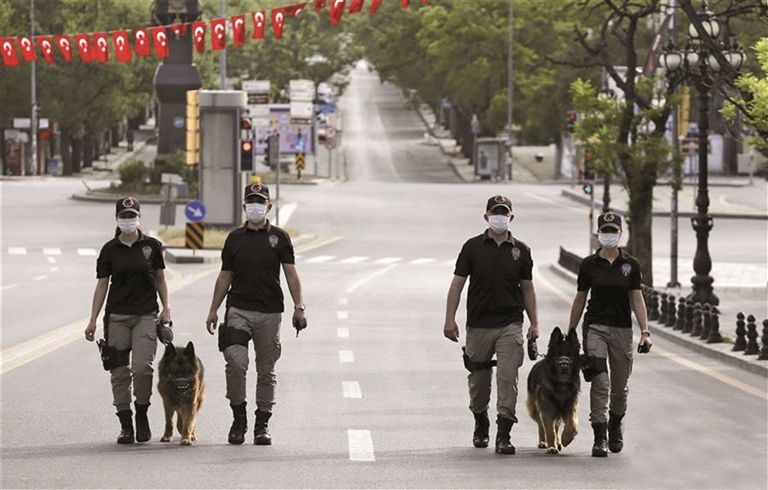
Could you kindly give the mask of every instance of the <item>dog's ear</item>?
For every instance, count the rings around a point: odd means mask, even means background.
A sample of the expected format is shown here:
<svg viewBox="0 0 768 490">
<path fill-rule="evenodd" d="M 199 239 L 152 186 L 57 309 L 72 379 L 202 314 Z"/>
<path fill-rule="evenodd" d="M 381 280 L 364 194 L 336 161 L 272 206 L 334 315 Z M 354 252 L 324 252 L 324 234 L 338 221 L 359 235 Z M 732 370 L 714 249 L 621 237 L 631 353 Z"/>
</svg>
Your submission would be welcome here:
<svg viewBox="0 0 768 490">
<path fill-rule="evenodd" d="M 164 356 L 171 358 L 175 356 L 176 354 L 176 349 L 173 343 L 169 342 L 166 346 L 165 348 L 165 352 Z"/>
<path fill-rule="evenodd" d="M 562 333 L 559 327 L 555 327 L 550 337 L 549 345 L 548 349 L 550 349 L 557 344 L 562 341 L 563 337 Z"/>
<path fill-rule="evenodd" d="M 194 360 L 196 356 L 195 355 L 195 350 L 194 345 L 192 341 L 189 341 L 185 349 L 184 354 L 186 356 Z"/>
<path fill-rule="evenodd" d="M 570 330 L 567 336 L 567 340 L 578 350 L 580 348 L 580 344 L 578 336 L 576 329 L 571 329 L 573 330 Z"/>
</svg>

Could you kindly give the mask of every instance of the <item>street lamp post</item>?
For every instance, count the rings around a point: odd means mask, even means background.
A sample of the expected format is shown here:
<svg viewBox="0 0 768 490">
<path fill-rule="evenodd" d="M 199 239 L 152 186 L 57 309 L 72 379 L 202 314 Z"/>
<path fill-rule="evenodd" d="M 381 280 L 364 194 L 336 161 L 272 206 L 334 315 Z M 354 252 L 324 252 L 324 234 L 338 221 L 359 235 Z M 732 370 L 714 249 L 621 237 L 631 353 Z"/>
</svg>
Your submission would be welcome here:
<svg viewBox="0 0 768 490">
<path fill-rule="evenodd" d="M 699 19 L 706 32 L 717 44 L 716 48 L 709 47 L 702 42 L 694 25 L 690 25 L 688 30 L 689 38 L 684 51 L 677 51 L 671 41 L 667 49 L 660 56 L 660 63 L 674 83 L 692 82 L 699 94 L 699 111 L 698 116 L 699 138 L 698 145 L 699 166 L 698 185 L 696 202 L 697 214 L 690 219 L 697 238 L 696 250 L 693 263 L 695 274 L 691 279 L 693 291 L 687 298 L 699 303 L 719 304 L 719 299 L 713 292 L 713 279 L 710 274 L 712 263 L 708 247 L 709 233 L 713 226 L 713 221 L 708 212 L 710 202 L 708 188 L 708 142 L 710 90 L 719 80 L 721 67 L 714 54 L 714 49 L 719 49 L 725 58 L 735 70 L 739 70 L 745 58 L 744 53 L 735 42 L 730 46 L 718 42 L 720 27 L 714 15 L 708 10 L 706 1 L 703 1 L 703 10 L 699 15 Z"/>
</svg>

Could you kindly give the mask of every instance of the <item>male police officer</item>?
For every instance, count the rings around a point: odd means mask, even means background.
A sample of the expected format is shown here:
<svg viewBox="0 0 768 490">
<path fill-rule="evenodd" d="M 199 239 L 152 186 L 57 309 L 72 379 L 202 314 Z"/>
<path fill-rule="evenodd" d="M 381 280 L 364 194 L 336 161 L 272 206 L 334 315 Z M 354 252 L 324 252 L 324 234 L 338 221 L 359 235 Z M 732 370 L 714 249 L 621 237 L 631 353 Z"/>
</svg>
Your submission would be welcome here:
<svg viewBox="0 0 768 490">
<path fill-rule="evenodd" d="M 242 444 L 247 430 L 246 401 L 246 372 L 248 368 L 248 342 L 253 339 L 257 374 L 254 444 L 271 445 L 271 438 L 267 429 L 275 399 L 274 389 L 276 384 L 275 365 L 281 354 L 280 327 L 284 306 L 280 278 L 281 264 L 294 303 L 293 326 L 298 330 L 306 328 L 307 324 L 300 280 L 295 266 L 294 249 L 287 231 L 270 224 L 266 217 L 272 206 L 267 185 L 257 183 L 245 186 L 243 207 L 248 220 L 246 224 L 230 233 L 222 250 L 222 266 L 216 282 L 210 309 L 206 322 L 207 329 L 213 336 L 218 320 L 217 311 L 225 296 L 227 297 L 225 319 L 219 330 L 219 348 L 225 357 L 227 393 L 234 419 L 228 438 L 230 444 Z"/>
</svg>

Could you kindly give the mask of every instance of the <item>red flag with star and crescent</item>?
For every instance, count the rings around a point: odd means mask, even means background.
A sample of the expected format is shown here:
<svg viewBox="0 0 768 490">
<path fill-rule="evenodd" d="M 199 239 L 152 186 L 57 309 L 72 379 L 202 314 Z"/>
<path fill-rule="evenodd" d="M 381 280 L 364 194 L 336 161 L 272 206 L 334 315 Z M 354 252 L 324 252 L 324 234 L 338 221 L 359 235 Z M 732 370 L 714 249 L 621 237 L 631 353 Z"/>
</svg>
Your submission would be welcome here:
<svg viewBox="0 0 768 490">
<path fill-rule="evenodd" d="M 285 16 L 285 8 L 280 8 L 278 9 L 274 9 L 271 11 L 272 19 L 272 24 L 274 35 L 276 39 L 281 39 Z"/>
<path fill-rule="evenodd" d="M 142 56 L 149 56 L 151 53 L 151 47 L 149 43 L 149 38 L 148 34 L 147 29 L 139 29 L 135 31 L 135 51 L 137 55 Z"/>
<path fill-rule="evenodd" d="M 409 6 L 409 0 L 401 0 L 401 6 L 404 8 L 408 8 Z"/>
<path fill-rule="evenodd" d="M 217 19 L 210 20 L 212 36 L 212 49 L 216 51 L 225 49 L 226 45 L 226 19 L 222 18 Z"/>
<path fill-rule="evenodd" d="M 55 59 L 53 51 L 53 45 L 50 36 L 41 36 L 35 38 L 36 41 L 47 63 L 51 64 L 54 63 Z"/>
<path fill-rule="evenodd" d="M 346 0 L 333 0 L 330 10 L 330 20 L 332 25 L 337 25 L 340 21 L 344 12 Z"/>
<path fill-rule="evenodd" d="M 364 0 L 352 0 L 349 8 L 348 13 L 351 14 L 358 13 L 362 11 Z"/>
<path fill-rule="evenodd" d="M 205 53 L 205 36 L 207 24 L 206 21 L 196 21 L 192 23 L 192 33 L 196 51 L 199 53 Z"/>
<path fill-rule="evenodd" d="M 106 63 L 109 59 L 109 53 L 108 48 L 107 33 L 94 33 L 93 36 L 93 41 L 95 53 L 95 58 L 101 63 Z"/>
<path fill-rule="evenodd" d="M 185 35 L 186 35 L 187 29 L 187 24 L 185 23 L 178 23 L 171 26 L 171 27 L 177 38 L 181 37 Z"/>
<path fill-rule="evenodd" d="M 123 63 L 131 61 L 132 55 L 129 43 L 127 31 L 116 31 L 112 33 L 113 42 L 115 50 L 115 54 L 117 61 Z"/>
<path fill-rule="evenodd" d="M 169 53 L 169 47 L 167 35 L 167 30 L 165 26 L 160 26 L 152 28 L 152 34 L 155 51 L 157 58 L 164 58 L 168 57 Z"/>
<path fill-rule="evenodd" d="M 233 34 L 233 44 L 236 46 L 241 46 L 245 45 L 246 39 L 245 15 L 236 15 L 231 17 L 231 21 Z"/>
<path fill-rule="evenodd" d="M 29 62 L 37 60 L 37 54 L 33 43 L 31 38 L 27 36 L 18 36 L 17 40 L 20 50 L 22 57 L 25 61 Z"/>
<path fill-rule="evenodd" d="M 74 37 L 82 62 L 87 63 L 92 62 L 95 58 L 95 54 L 91 42 L 90 37 L 86 34 L 76 34 Z"/>
<path fill-rule="evenodd" d="M 285 8 L 286 9 L 286 13 L 291 17 L 295 17 L 300 14 L 303 9 L 305 8 L 307 2 L 303 2 L 303 3 L 292 5 Z"/>
<path fill-rule="evenodd" d="M 265 11 L 259 11 L 257 12 L 253 12 L 252 15 L 254 31 L 252 37 L 254 39 L 262 39 L 264 35 L 266 15 L 265 17 Z"/>
<path fill-rule="evenodd" d="M 379 8 L 382 2 L 382 0 L 372 0 L 372 2 L 369 10 L 369 14 L 375 14 Z"/>
<path fill-rule="evenodd" d="M 0 38 L 0 45 L 2 46 L 2 50 L 3 66 L 19 66 L 19 60 L 15 45 L 13 38 Z"/>
<path fill-rule="evenodd" d="M 71 42 L 68 36 L 64 35 L 57 35 L 53 37 L 56 44 L 64 58 L 67 62 L 71 62 L 73 58 Z"/>
<path fill-rule="evenodd" d="M 319 12 L 326 6 L 327 0 L 314 0 L 314 5 L 316 13 L 317 12 Z"/>
</svg>

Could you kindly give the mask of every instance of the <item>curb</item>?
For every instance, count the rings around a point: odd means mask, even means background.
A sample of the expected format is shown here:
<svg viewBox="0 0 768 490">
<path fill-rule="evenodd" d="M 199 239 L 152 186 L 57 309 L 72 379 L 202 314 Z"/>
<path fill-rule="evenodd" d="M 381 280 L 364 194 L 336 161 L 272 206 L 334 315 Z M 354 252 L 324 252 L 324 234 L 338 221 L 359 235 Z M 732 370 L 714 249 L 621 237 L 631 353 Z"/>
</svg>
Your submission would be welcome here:
<svg viewBox="0 0 768 490">
<path fill-rule="evenodd" d="M 187 264 L 218 263 L 221 259 L 221 249 L 205 249 L 197 251 L 180 247 L 175 247 L 167 246 L 155 233 L 151 232 L 149 233 L 163 243 L 166 261 L 178 264 Z M 308 245 L 316 241 L 318 237 L 315 235 L 300 235 L 292 240 L 294 248 L 295 249 Z"/>
</svg>

